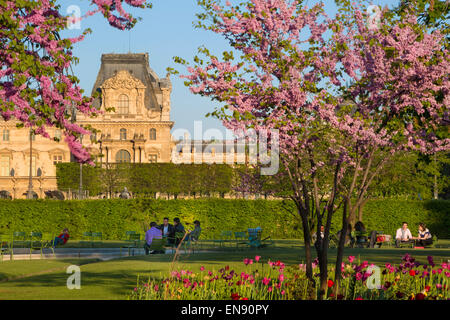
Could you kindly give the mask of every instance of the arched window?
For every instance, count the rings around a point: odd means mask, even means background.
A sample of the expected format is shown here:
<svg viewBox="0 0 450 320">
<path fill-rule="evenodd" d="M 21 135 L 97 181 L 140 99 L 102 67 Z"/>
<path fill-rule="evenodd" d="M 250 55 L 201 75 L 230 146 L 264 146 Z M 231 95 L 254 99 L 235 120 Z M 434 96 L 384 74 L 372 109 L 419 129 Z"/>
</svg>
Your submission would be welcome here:
<svg viewBox="0 0 450 320">
<path fill-rule="evenodd" d="M 152 128 L 151 130 L 150 128 L 150 134 L 149 139 L 152 140 L 156 140 L 156 129 Z"/>
<path fill-rule="evenodd" d="M 127 130 L 123 128 L 121 129 L 120 130 L 120 140 L 126 140 L 127 138 Z"/>
<path fill-rule="evenodd" d="M 131 161 L 131 157 L 129 152 L 125 150 L 120 150 L 116 155 L 116 162 L 119 163 L 130 163 Z"/>
<path fill-rule="evenodd" d="M 118 102 L 118 113 L 121 114 L 128 114 L 129 112 L 129 99 L 127 95 L 123 94 L 122 93 L 119 97 Z"/>
</svg>

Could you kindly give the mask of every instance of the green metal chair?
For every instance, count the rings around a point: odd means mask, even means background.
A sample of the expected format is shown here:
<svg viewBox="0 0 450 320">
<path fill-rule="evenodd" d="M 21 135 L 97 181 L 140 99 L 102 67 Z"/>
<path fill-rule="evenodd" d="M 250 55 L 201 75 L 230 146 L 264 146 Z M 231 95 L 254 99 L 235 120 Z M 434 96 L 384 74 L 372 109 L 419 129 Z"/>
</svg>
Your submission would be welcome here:
<svg viewBox="0 0 450 320">
<path fill-rule="evenodd" d="M 93 241 L 92 232 L 90 231 L 86 232 L 84 232 L 82 236 L 82 240 L 78 243 L 83 244 L 87 244 L 91 246 L 93 246 Z"/>
<path fill-rule="evenodd" d="M 126 241 L 130 239 L 130 235 L 136 234 L 138 232 L 134 231 L 126 231 L 125 234 L 125 238 L 124 240 Z"/>
<path fill-rule="evenodd" d="M 195 249 L 196 251 L 198 249 L 200 245 L 200 241 L 199 239 L 201 234 L 201 230 L 196 231 L 198 232 L 191 232 L 191 234 L 189 236 L 187 241 L 185 240 L 186 243 L 185 248 L 186 248 L 192 251 L 192 253 L 195 253 Z"/>
<path fill-rule="evenodd" d="M 130 237 L 126 240 L 124 240 L 128 243 L 125 245 L 120 247 L 120 255 L 122 255 L 122 248 L 127 248 L 128 250 L 128 254 L 130 257 L 131 252 L 131 249 L 136 249 L 141 247 L 141 243 L 140 234 L 134 233 L 130 233 L 129 236 Z"/>
<path fill-rule="evenodd" d="M 102 240 L 102 232 L 92 232 L 92 246 L 95 246 L 96 244 L 101 245 L 103 243 Z"/>
<path fill-rule="evenodd" d="M 351 234 L 353 240 L 351 241 L 359 248 L 367 247 L 369 243 L 369 233 L 365 231 L 352 231 Z M 357 238 L 359 237 L 360 239 Z"/>
<path fill-rule="evenodd" d="M 0 249 L 1 261 L 5 260 L 4 259 L 3 256 L 6 254 L 12 255 L 11 244 L 12 246 L 12 236 L 10 235 L 0 234 Z"/>
<path fill-rule="evenodd" d="M 159 252 L 164 251 L 165 239 L 153 239 L 149 249 L 151 251 L 155 251 Z"/>
<path fill-rule="evenodd" d="M 247 241 L 248 237 L 247 232 L 243 231 L 244 232 L 234 232 L 234 236 L 236 241 L 236 247 L 238 250 L 240 245 L 242 247 L 246 245 L 247 245 Z"/>
<path fill-rule="evenodd" d="M 30 252 L 30 259 L 31 261 L 33 249 L 34 250 L 39 250 L 41 258 L 42 258 L 43 254 L 43 246 L 44 244 L 42 238 L 42 233 L 40 232 L 31 232 L 30 237 L 30 248 L 29 246 Z"/>
<path fill-rule="evenodd" d="M 233 236 L 233 232 L 231 231 L 222 231 L 219 237 L 219 239 L 215 239 L 214 238 L 213 243 L 217 243 L 219 246 L 220 247 L 224 247 L 225 245 L 225 243 L 230 242 Z"/>
</svg>

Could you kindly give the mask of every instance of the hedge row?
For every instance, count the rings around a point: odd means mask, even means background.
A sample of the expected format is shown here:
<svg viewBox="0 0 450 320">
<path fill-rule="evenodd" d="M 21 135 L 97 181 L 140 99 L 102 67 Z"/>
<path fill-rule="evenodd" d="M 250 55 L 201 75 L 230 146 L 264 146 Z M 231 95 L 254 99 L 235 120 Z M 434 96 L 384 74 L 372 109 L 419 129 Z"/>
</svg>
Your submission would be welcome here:
<svg viewBox="0 0 450 320">
<path fill-rule="evenodd" d="M 133 230 L 143 233 L 151 221 L 162 222 L 163 217 L 179 217 L 187 228 L 191 227 L 194 220 L 198 219 L 201 223 L 204 238 L 215 238 L 224 230 L 243 231 L 250 227 L 261 226 L 264 235 L 279 239 L 302 238 L 302 232 L 300 222 L 293 203 L 289 201 L 267 200 L 248 200 L 238 199 L 234 200 L 210 198 L 209 199 L 177 200 L 136 199 L 126 200 L 117 199 L 107 200 L 62 201 L 48 200 L 0 200 L 0 233 L 8 233 L 14 231 L 25 231 L 58 232 L 67 226 L 73 238 L 80 238 L 84 231 L 98 231 L 103 233 L 105 239 L 122 239 L 126 230 Z M 368 230 L 382 230 L 392 235 L 403 221 L 407 221 L 415 236 L 418 223 L 423 222 L 427 224 L 432 232 L 441 238 L 450 238 L 450 201 L 410 201 L 388 200 L 373 200 L 368 202 L 364 208 L 364 222 Z M 332 231 L 335 232 L 341 228 L 341 217 L 339 212 L 333 219 Z"/>
</svg>

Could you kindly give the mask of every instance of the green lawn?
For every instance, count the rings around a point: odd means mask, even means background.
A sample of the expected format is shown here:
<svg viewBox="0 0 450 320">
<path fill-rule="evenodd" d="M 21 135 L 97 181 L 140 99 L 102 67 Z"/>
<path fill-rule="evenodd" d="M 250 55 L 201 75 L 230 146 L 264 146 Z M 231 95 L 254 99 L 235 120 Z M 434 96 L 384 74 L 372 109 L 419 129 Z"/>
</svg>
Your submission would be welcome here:
<svg viewBox="0 0 450 320">
<path fill-rule="evenodd" d="M 126 299 L 126 295 L 134 288 L 138 275 L 143 277 L 168 275 L 173 255 L 166 255 L 157 255 L 129 257 L 107 261 L 101 261 L 93 259 L 29 260 L 0 262 L 0 299 Z M 221 252 L 188 254 L 182 254 L 176 266 L 177 269 L 184 268 L 196 271 L 203 265 L 208 270 L 217 270 L 226 265 L 238 271 L 244 269 L 243 258 L 252 258 L 256 255 L 262 256 L 262 261 L 273 260 L 280 260 L 287 264 L 298 264 L 304 259 L 303 251 L 298 241 L 278 241 L 276 247 L 253 250 L 236 251 L 231 247 Z M 381 266 L 387 262 L 398 264 L 405 253 L 410 252 L 418 261 L 426 262 L 428 255 L 432 255 L 437 263 L 450 260 L 450 247 L 433 249 L 421 250 L 388 248 L 376 249 L 346 249 L 345 256 L 353 255 L 361 261 L 366 260 Z M 66 286 L 67 277 L 66 268 L 70 265 L 81 265 L 81 290 L 69 290 Z M 335 258 L 336 250 L 330 249 L 330 262 Z"/>
</svg>

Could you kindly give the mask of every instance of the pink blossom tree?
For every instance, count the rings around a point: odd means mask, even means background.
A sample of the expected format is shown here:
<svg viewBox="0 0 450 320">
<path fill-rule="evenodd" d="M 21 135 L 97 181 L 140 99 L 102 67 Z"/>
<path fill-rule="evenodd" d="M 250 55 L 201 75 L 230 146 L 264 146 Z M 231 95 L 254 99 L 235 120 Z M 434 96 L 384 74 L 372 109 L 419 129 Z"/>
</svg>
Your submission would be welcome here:
<svg viewBox="0 0 450 320">
<path fill-rule="evenodd" d="M 319 261 L 321 298 L 327 290 L 328 270 L 328 245 L 332 215 L 343 205 L 343 225 L 336 264 L 336 278 L 338 287 L 348 217 L 366 195 L 367 189 L 388 158 L 398 150 L 409 148 L 430 152 L 449 148 L 449 142 L 444 133 L 449 111 L 449 56 L 443 45 L 443 37 L 437 32 L 429 34 L 411 17 L 383 21 L 378 29 L 366 25 L 363 11 L 356 6 L 332 19 L 326 17 L 321 4 L 308 8 L 299 0 L 251 0 L 243 4 L 233 6 L 228 0 L 224 6 L 214 0 L 198 0 L 205 11 L 198 15 L 198 26 L 223 35 L 233 49 L 220 59 L 205 48 L 198 49 L 203 56 L 196 56 L 192 66 L 179 57 L 174 60 L 187 65 L 186 83 L 193 93 L 209 97 L 224 104 L 212 113 L 221 119 L 227 128 L 237 131 L 249 129 L 266 130 L 275 129 L 279 131 L 280 159 L 292 185 L 292 198 L 302 221 L 305 246 L 307 276 L 312 282 L 311 238 L 310 231 L 311 217 L 315 217 L 318 235 L 321 224 L 325 226 L 323 241 L 319 236 L 315 245 Z M 376 154 L 380 163 L 373 163 Z"/>
<path fill-rule="evenodd" d="M 90 154 L 79 141 L 80 135 L 89 134 L 90 131 L 72 122 L 71 113 L 79 112 L 89 115 L 94 115 L 100 112 L 91 106 L 92 98 L 83 96 L 83 91 L 78 84 L 79 80 L 71 73 L 71 66 L 79 60 L 72 55 L 73 45 L 82 40 L 90 30 L 84 31 L 79 37 L 65 39 L 60 36 L 60 32 L 67 28 L 69 17 L 62 16 L 59 11 L 60 7 L 55 0 L 41 0 L 37 1 L 0 1 L 0 21 L 1 25 L 0 34 L 0 115 L 5 121 L 16 120 L 19 127 L 28 126 L 37 134 L 50 138 L 46 128 L 55 127 L 62 129 L 67 143 L 73 155 L 81 162 L 90 162 Z M 101 12 L 112 26 L 121 29 L 129 29 L 138 21 L 124 10 L 122 3 L 126 3 L 131 6 L 143 8 L 152 6 L 144 0 L 90 0 L 98 8 L 89 12 L 85 16 L 92 15 L 97 12 Z"/>
</svg>

